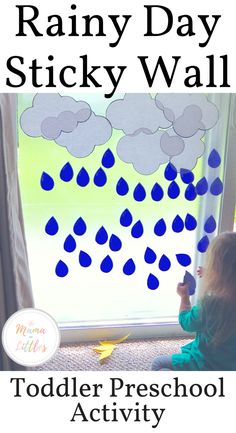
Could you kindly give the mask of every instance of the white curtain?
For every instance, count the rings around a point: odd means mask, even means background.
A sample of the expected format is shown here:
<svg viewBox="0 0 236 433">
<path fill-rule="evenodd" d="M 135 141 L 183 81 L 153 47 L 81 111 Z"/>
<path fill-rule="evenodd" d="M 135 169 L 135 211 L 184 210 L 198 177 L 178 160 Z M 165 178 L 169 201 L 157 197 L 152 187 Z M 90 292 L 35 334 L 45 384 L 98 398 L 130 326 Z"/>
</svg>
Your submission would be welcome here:
<svg viewBox="0 0 236 433">
<path fill-rule="evenodd" d="M 16 95 L 10 94 L 0 94 L 0 325 L 2 327 L 9 316 L 19 309 L 25 308 L 33 306 L 33 299 L 27 255 L 20 195 L 17 168 L 17 99 Z M 0 369 L 20 369 L 14 367 L 14 364 L 9 361 L 1 346 L 0 361 Z"/>
</svg>

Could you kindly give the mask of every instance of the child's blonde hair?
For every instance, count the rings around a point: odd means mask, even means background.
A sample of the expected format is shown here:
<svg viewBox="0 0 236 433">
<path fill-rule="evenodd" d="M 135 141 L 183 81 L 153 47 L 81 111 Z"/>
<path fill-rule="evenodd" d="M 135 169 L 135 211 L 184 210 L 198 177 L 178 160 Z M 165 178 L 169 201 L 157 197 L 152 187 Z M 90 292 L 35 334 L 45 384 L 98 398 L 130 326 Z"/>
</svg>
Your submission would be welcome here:
<svg viewBox="0 0 236 433">
<path fill-rule="evenodd" d="M 206 320 L 207 318 L 207 314 L 210 314 L 211 320 L 216 314 L 215 321 L 214 332 L 212 336 L 212 342 L 218 344 L 228 339 L 232 333 L 236 331 L 236 233 L 232 232 L 225 232 L 216 237 L 211 244 L 207 252 L 205 268 L 203 280 L 203 285 L 200 294 L 200 299 L 202 303 L 206 305 Z M 214 304 L 216 306 L 215 311 L 213 306 Z"/>
</svg>

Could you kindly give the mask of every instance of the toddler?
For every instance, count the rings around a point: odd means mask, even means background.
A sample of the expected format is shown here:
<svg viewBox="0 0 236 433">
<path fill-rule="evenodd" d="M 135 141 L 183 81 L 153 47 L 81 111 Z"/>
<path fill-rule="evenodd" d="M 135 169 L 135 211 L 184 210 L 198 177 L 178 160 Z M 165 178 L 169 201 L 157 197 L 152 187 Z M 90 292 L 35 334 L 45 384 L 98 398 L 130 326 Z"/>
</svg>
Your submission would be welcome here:
<svg viewBox="0 0 236 433">
<path fill-rule="evenodd" d="M 169 356 L 160 356 L 154 359 L 152 366 L 152 370 L 177 370 L 181 371 L 194 370 L 236 370 L 236 233 L 227 232 L 223 233 L 213 240 L 207 252 L 206 263 L 205 268 L 198 268 L 198 275 L 203 278 L 202 288 L 199 295 L 199 300 L 197 305 L 192 307 L 191 304 L 187 285 L 182 283 L 177 284 L 177 292 L 181 299 L 179 314 L 179 322 L 182 328 L 188 332 L 195 332 L 196 336 L 194 340 L 181 348 L 182 353 Z"/>
</svg>

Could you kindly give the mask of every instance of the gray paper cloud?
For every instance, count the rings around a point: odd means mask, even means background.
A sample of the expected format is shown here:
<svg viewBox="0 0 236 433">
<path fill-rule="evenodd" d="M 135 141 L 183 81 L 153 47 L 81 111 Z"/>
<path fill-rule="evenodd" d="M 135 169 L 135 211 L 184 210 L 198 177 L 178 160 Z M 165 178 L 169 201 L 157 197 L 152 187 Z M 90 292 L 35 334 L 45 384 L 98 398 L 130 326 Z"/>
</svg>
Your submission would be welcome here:
<svg viewBox="0 0 236 433">
<path fill-rule="evenodd" d="M 135 170 L 141 174 L 145 175 L 153 173 L 158 170 L 160 165 L 166 163 L 169 159 L 168 155 L 163 152 L 160 145 L 161 138 L 163 133 L 160 131 L 158 131 L 153 134 L 148 134 L 142 131 L 132 135 L 127 135 L 121 138 L 118 143 L 117 148 L 117 154 L 121 160 L 127 163 L 132 163 Z"/>
<path fill-rule="evenodd" d="M 164 116 L 171 122 L 176 133 L 182 137 L 190 137 L 197 133 L 198 130 L 206 131 L 212 128 L 217 123 L 219 115 L 217 107 L 213 103 L 209 101 L 205 95 L 199 94 L 157 94 L 155 98 L 156 104 L 159 109 L 163 111 Z"/>
<path fill-rule="evenodd" d="M 194 136 L 183 139 L 184 143 L 184 148 L 183 152 L 179 154 L 174 156 L 170 159 L 171 163 L 175 166 L 178 172 L 179 172 L 181 168 L 191 170 L 196 166 L 198 158 L 202 156 L 205 150 L 205 146 L 202 139 L 205 133 L 204 131 L 198 131 Z M 175 137 L 177 136 L 173 130 L 170 132 L 168 131 L 170 136 Z"/>
<path fill-rule="evenodd" d="M 192 170 L 195 166 L 199 157 L 204 153 L 205 147 L 204 143 L 200 140 L 204 137 L 204 131 L 198 131 L 193 137 L 185 138 L 180 138 L 174 131 L 169 129 L 168 132 L 158 131 L 153 134 L 148 134 L 142 131 L 132 135 L 126 135 L 119 140 L 117 147 L 117 154 L 121 160 L 127 163 L 131 163 L 136 171 L 144 175 L 152 174 L 158 170 L 159 166 L 170 161 L 176 168 L 178 172 L 182 169 Z"/>
<path fill-rule="evenodd" d="M 107 142 L 112 134 L 112 127 L 123 131 L 125 136 L 120 139 L 117 145 L 117 153 L 121 160 L 127 163 L 131 163 L 136 171 L 145 175 L 151 174 L 158 170 L 159 166 L 170 161 L 174 164 L 179 172 L 181 168 L 192 170 L 196 164 L 198 159 L 204 152 L 205 147 L 202 139 L 206 131 L 214 126 L 218 119 L 218 108 L 208 100 L 205 95 L 197 94 L 157 94 L 154 100 L 149 94 L 126 94 L 123 99 L 114 100 L 108 107 L 106 114 L 107 118 L 93 113 L 89 104 L 84 101 L 77 101 L 70 97 L 57 94 L 37 94 L 34 99 L 32 107 L 24 111 L 20 120 L 23 131 L 31 137 L 42 137 L 48 140 L 53 140 L 59 145 L 65 147 L 74 157 L 84 157 L 90 154 L 94 148 Z"/>
<path fill-rule="evenodd" d="M 83 157 L 89 155 L 93 150 L 96 145 L 101 145 L 108 141 L 112 134 L 112 129 L 108 120 L 101 116 L 97 116 L 93 113 L 89 104 L 84 101 L 77 101 L 68 96 L 62 96 L 58 94 L 37 94 L 34 99 L 32 107 L 24 111 L 21 117 L 20 121 L 22 129 L 26 134 L 32 137 L 42 137 L 48 140 L 53 140 L 58 144 L 67 148 L 70 153 L 77 157 Z"/>
<path fill-rule="evenodd" d="M 181 168 L 192 170 L 195 166 L 199 157 L 204 153 L 205 147 L 202 139 L 206 130 L 212 128 L 218 119 L 218 111 L 215 105 L 209 102 L 205 95 L 185 94 L 157 94 L 154 101 L 150 95 L 144 94 L 127 94 L 124 98 L 111 103 L 107 110 L 107 116 L 114 128 L 123 130 L 126 135 L 118 142 L 117 149 L 117 153 L 121 160 L 127 163 L 131 163 L 136 171 L 142 174 L 148 175 L 158 170 L 159 166 L 169 161 L 175 166 L 179 172 Z"/>
<path fill-rule="evenodd" d="M 165 154 L 171 157 L 181 154 L 184 150 L 185 146 L 184 141 L 182 138 L 177 135 L 171 135 L 171 130 L 170 133 L 166 132 L 162 134 L 160 144 L 161 149 L 162 149 Z"/>
<path fill-rule="evenodd" d="M 125 94 L 124 99 L 120 99 L 112 102 L 109 106 L 106 113 L 107 118 L 115 129 L 123 130 L 125 134 L 132 134 L 141 129 L 154 133 L 159 128 L 168 128 L 172 123 L 166 118 L 161 110 L 156 106 L 155 101 L 149 94 Z"/>
<path fill-rule="evenodd" d="M 70 134 L 62 132 L 59 137 L 55 140 L 57 144 L 66 147 L 71 154 L 76 157 L 84 157 L 88 155 L 93 151 L 95 146 L 101 145 L 107 142 L 110 138 L 112 134 L 112 129 L 110 124 L 105 117 L 97 116 L 93 113 L 90 117 L 87 122 L 78 123 L 77 128 L 73 130 Z"/>
</svg>

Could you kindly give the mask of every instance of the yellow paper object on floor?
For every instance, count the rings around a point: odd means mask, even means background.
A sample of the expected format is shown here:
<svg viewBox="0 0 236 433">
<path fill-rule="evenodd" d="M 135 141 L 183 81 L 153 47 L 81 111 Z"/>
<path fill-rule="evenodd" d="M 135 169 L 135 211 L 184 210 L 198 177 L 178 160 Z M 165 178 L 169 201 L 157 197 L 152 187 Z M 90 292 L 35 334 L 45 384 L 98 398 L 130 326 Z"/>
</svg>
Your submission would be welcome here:
<svg viewBox="0 0 236 433">
<path fill-rule="evenodd" d="M 106 340 L 108 341 L 98 342 L 103 345 L 112 344 L 118 344 L 124 341 L 128 338 L 130 334 L 127 334 L 127 335 L 119 339 L 113 340 Z"/>
<path fill-rule="evenodd" d="M 107 350 L 102 352 L 99 358 L 100 361 L 104 359 L 109 357 L 112 353 L 115 348 L 115 346 L 111 349 L 107 349 Z"/>
<path fill-rule="evenodd" d="M 98 353 L 100 354 L 99 360 L 101 361 L 104 359 L 110 357 L 113 352 L 113 350 L 118 346 L 116 345 L 127 339 L 130 334 L 126 335 L 126 336 L 116 340 L 111 340 L 100 342 L 99 341 L 100 346 L 96 346 L 93 350 Z"/>
</svg>

